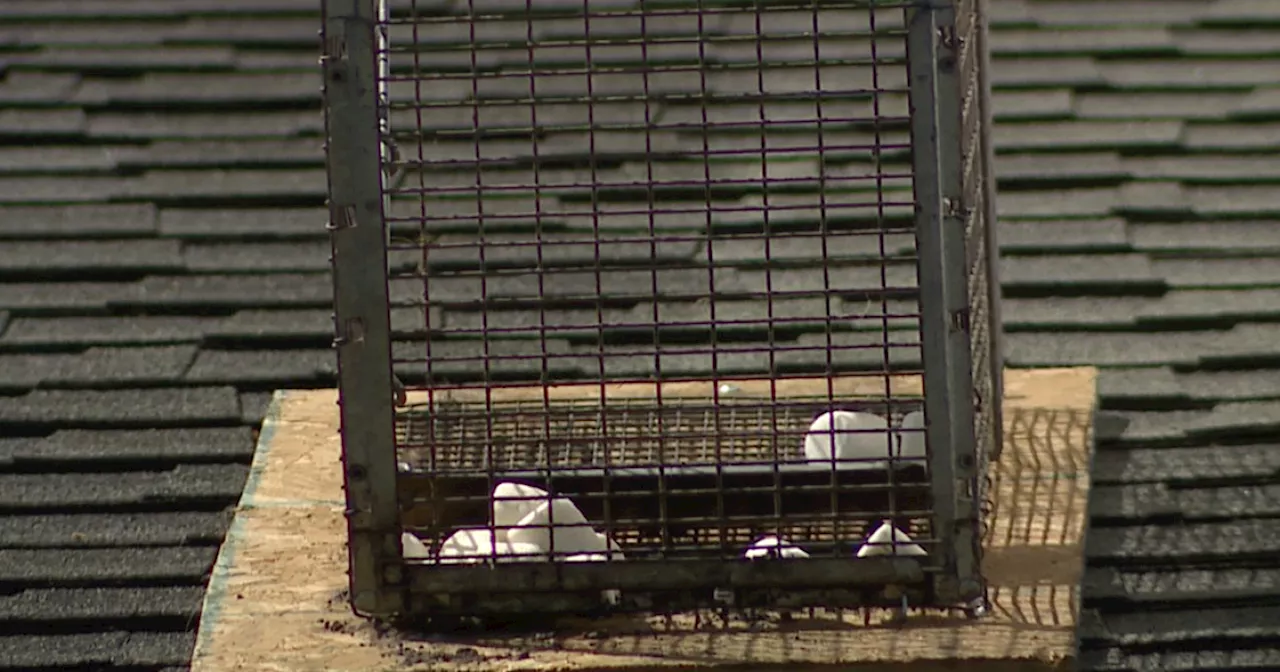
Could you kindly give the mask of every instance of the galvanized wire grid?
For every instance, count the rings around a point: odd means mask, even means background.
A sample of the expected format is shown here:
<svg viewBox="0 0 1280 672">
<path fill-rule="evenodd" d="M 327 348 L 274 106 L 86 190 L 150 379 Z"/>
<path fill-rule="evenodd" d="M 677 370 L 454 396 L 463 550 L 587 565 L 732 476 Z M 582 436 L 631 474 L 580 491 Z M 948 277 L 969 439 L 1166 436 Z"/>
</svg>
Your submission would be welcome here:
<svg viewBox="0 0 1280 672">
<path fill-rule="evenodd" d="M 752 8 L 714 6 L 631 10 L 615 3 L 531 5 L 539 14 L 462 4 L 458 15 L 434 16 L 423 1 L 389 23 L 390 136 L 399 149 L 390 212 L 393 303 L 427 309 L 393 314 L 396 332 L 431 338 L 400 341 L 394 352 L 397 371 L 410 385 L 494 385 L 566 379 L 720 379 L 919 367 L 911 193 L 901 13 L 856 2 Z"/>
<path fill-rule="evenodd" d="M 707 555 L 736 554 L 761 533 L 779 534 L 818 552 L 848 553 L 880 519 L 897 521 L 923 547 L 932 544 L 924 467 L 789 487 L 781 477 L 750 485 L 725 475 L 733 467 L 781 468 L 803 458 L 804 431 L 817 413 L 851 405 L 832 394 L 806 399 L 783 399 L 774 387 L 761 399 L 737 401 L 719 392 L 739 381 L 839 374 L 883 379 L 880 413 L 895 420 L 921 400 L 890 394 L 889 373 L 920 373 L 921 362 L 903 10 L 910 2 L 782 2 L 759 6 L 706 2 L 501 3 L 473 0 L 445 5 L 423 0 L 383 18 L 383 107 L 394 369 L 411 391 L 483 393 L 477 402 L 423 404 L 404 410 L 396 422 L 399 460 L 434 476 L 482 479 L 485 486 L 443 507 L 438 484 L 422 486 L 434 494 L 432 517 L 418 528 L 433 543 L 458 526 L 493 524 L 478 503 L 507 470 L 537 471 L 552 479 L 559 468 L 604 468 L 602 485 L 576 499 L 585 511 L 604 499 L 594 519 L 631 555 L 667 557 L 708 544 Z M 621 382 L 713 380 L 709 398 L 616 402 L 497 401 L 503 388 L 570 381 Z M 652 468 L 662 511 L 653 521 L 611 516 L 615 469 Z M 714 470 L 714 503 L 667 491 L 667 471 L 701 464 Z M 797 509 L 781 504 L 785 487 L 789 498 L 809 487 L 822 501 Z M 732 497 L 756 497 L 769 506 L 730 511 Z M 896 440 L 885 432 L 885 457 Z"/>
</svg>

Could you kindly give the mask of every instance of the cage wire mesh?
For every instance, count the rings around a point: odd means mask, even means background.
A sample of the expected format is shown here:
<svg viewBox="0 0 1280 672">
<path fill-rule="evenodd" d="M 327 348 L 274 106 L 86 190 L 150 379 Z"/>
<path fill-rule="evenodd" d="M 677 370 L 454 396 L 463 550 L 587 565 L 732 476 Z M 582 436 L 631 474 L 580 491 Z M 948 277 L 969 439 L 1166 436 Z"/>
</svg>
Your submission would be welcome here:
<svg viewBox="0 0 1280 672">
<path fill-rule="evenodd" d="M 995 194 L 989 84 L 989 58 L 984 0 L 959 0 L 956 4 L 956 46 L 960 88 L 960 124 L 965 262 L 973 384 L 973 419 L 976 444 L 980 533 L 975 538 L 975 555 L 981 556 L 981 542 L 989 537 L 987 524 L 993 514 L 992 473 L 988 460 L 998 457 L 1003 447 L 1002 380 L 1003 358 L 999 343 L 1002 330 L 999 310 L 998 245 L 995 238 Z"/>
<path fill-rule="evenodd" d="M 365 610 L 471 614 L 762 605 L 825 606 L 970 604 L 982 594 L 976 561 L 987 457 L 999 440 L 985 205 L 989 204 L 978 3 L 845 0 L 756 3 L 715 0 L 526 0 L 326 0 L 326 85 L 343 419 L 352 525 L 353 584 L 369 587 Z M 336 196 L 335 172 L 359 170 L 349 156 L 382 168 L 380 188 Z M 354 72 L 333 64 L 365 56 L 372 65 L 367 82 L 349 82 Z M 385 257 L 387 273 L 365 291 L 355 285 L 372 277 L 357 267 Z M 362 111 L 378 133 L 338 138 Z M 390 399 L 352 398 L 383 383 L 397 391 L 393 420 Z M 377 214 L 377 245 L 350 220 Z M 352 33 L 366 30 L 369 54 L 352 48 Z M 385 418 L 393 429 L 357 432 Z M 384 367 L 374 382 L 357 368 Z"/>
</svg>

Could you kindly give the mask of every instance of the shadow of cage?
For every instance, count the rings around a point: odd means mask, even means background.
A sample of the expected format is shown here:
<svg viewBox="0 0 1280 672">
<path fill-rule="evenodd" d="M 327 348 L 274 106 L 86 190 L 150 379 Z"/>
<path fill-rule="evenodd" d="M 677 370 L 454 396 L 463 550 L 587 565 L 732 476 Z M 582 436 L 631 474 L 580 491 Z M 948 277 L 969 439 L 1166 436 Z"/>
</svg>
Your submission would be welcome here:
<svg viewBox="0 0 1280 672">
<path fill-rule="evenodd" d="M 1069 649 L 1079 611 L 1079 587 L 1093 435 L 1092 412 L 1078 409 L 1013 408 L 1005 416 L 1003 460 L 991 466 L 987 524 L 984 537 L 984 574 L 990 579 L 990 612 L 979 624 L 953 609 L 913 608 L 913 618 L 904 622 L 891 610 L 879 607 L 725 611 L 705 610 L 643 615 L 627 614 L 589 620 L 566 618 L 542 623 L 538 630 L 556 630 L 555 650 L 586 653 L 678 657 L 771 664 L 923 659 L 1032 659 L 1049 649 Z M 457 641 L 533 650 L 549 648 L 545 637 L 506 633 L 496 640 L 481 635 Z"/>
</svg>

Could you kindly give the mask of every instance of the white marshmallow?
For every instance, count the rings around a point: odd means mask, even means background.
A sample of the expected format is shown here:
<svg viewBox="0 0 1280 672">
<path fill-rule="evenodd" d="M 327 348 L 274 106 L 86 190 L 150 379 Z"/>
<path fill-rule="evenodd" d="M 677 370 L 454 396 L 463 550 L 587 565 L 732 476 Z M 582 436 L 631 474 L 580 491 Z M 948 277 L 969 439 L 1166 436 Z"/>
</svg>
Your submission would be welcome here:
<svg viewBox="0 0 1280 672">
<path fill-rule="evenodd" d="M 440 549 L 439 556 L 442 562 L 450 561 L 457 562 L 477 562 L 494 553 L 495 544 L 492 532 L 487 529 L 463 529 L 456 532 L 446 539 Z"/>
<path fill-rule="evenodd" d="M 499 562 L 546 560 L 545 550 L 533 545 L 495 541 L 490 529 L 461 529 L 452 535 L 442 544 L 439 555 L 439 561 L 443 564 L 474 563 L 481 562 L 492 558 Z"/>
<path fill-rule="evenodd" d="M 430 557 L 430 552 L 426 545 L 415 535 L 409 532 L 402 532 L 402 536 L 401 540 L 404 559 L 425 559 Z"/>
<path fill-rule="evenodd" d="M 760 539 L 744 552 L 744 557 L 751 560 L 767 558 L 809 558 L 809 554 L 800 548 L 787 541 L 771 535 Z"/>
<path fill-rule="evenodd" d="M 550 494 L 545 490 L 536 487 L 518 483 L 504 482 L 496 486 L 492 494 L 492 504 L 494 525 L 499 528 L 505 528 L 516 525 L 523 518 L 550 498 Z M 497 529 L 497 537 L 498 541 L 506 541 L 507 529 Z"/>
<path fill-rule="evenodd" d="M 888 555 L 905 556 L 922 556 L 928 554 L 919 545 L 915 544 L 909 535 L 893 526 L 890 521 L 885 520 L 869 537 L 866 542 L 856 553 L 859 558 Z"/>
<path fill-rule="evenodd" d="M 562 558 L 566 562 L 583 562 L 604 561 L 610 558 L 614 560 L 621 560 L 626 559 L 619 545 L 602 533 L 595 533 L 598 538 L 595 543 L 600 550 L 573 554 Z"/>
<path fill-rule="evenodd" d="M 575 554 L 563 558 L 563 562 L 602 562 L 607 560 L 607 556 L 602 553 L 584 553 L 580 554 Z"/>
<path fill-rule="evenodd" d="M 535 545 L 515 542 L 498 543 L 498 553 L 497 562 L 518 562 L 547 561 L 547 556 L 545 550 Z"/>
<path fill-rule="evenodd" d="M 507 540 L 512 543 L 525 543 L 537 546 L 545 552 L 553 552 L 557 554 L 603 553 L 609 550 L 609 539 L 587 526 L 587 519 L 572 502 L 565 498 L 557 498 L 548 502 L 544 502 L 519 521 L 516 526 L 508 531 Z"/>
<path fill-rule="evenodd" d="M 885 457 L 889 455 L 889 443 L 887 437 L 888 423 L 886 419 L 874 414 L 839 410 L 821 414 L 811 425 L 804 441 L 804 453 L 809 460 L 829 460 L 833 457 L 832 438 L 835 445 L 834 457 L 839 460 Z M 839 465 L 843 468 L 864 469 L 885 468 L 886 464 L 883 460 L 874 463 L 862 462 Z M 857 434 L 849 432 L 863 430 Z"/>
<path fill-rule="evenodd" d="M 914 411 L 905 415 L 901 424 L 901 428 L 908 431 L 899 432 L 899 457 L 911 459 L 922 459 L 926 457 L 925 417 L 922 411 Z"/>
</svg>

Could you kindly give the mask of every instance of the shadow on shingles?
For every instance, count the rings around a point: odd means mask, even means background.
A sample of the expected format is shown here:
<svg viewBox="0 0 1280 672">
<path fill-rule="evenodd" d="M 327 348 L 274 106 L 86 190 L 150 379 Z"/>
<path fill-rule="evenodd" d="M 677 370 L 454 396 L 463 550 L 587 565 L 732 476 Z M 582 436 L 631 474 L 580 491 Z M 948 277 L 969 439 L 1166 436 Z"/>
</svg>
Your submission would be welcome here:
<svg viewBox="0 0 1280 672">
<path fill-rule="evenodd" d="M 1121 438 L 1130 424 L 1130 419 L 1120 415 L 1104 413 L 1096 413 L 1094 420 L 1094 432 L 1095 440 L 1099 442 L 1115 441 Z"/>
</svg>

